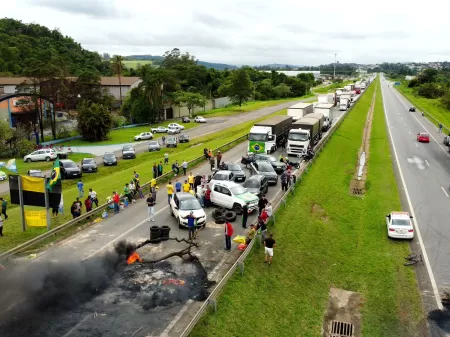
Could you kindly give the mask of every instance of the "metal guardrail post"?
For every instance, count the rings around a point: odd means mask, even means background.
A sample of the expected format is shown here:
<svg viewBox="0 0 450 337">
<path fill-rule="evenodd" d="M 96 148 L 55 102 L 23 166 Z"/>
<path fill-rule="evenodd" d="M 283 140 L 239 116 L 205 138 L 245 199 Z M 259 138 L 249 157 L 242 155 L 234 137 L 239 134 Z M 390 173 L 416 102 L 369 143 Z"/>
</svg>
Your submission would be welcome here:
<svg viewBox="0 0 450 337">
<path fill-rule="evenodd" d="M 244 262 L 242 261 L 241 260 L 238 264 L 238 265 L 240 269 L 241 276 L 243 276 L 244 272 Z"/>
<path fill-rule="evenodd" d="M 217 302 L 216 298 L 213 298 L 209 300 L 209 304 L 213 307 L 214 313 L 217 313 Z"/>
</svg>

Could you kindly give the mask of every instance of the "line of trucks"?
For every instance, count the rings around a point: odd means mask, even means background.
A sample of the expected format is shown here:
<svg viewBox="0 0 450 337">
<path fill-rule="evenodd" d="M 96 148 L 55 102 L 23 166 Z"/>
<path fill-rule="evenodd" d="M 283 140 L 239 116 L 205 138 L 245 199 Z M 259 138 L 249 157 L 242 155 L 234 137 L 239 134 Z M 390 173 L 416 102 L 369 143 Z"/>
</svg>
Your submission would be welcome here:
<svg viewBox="0 0 450 337">
<path fill-rule="evenodd" d="M 324 132 L 331 128 L 333 121 L 332 109 L 339 103 L 339 110 L 344 111 L 350 107 L 350 103 L 355 101 L 358 95 L 370 84 L 373 79 L 368 79 L 348 85 L 343 88 L 338 88 L 336 92 L 318 96 L 318 101 L 309 103 L 298 103 L 288 108 L 287 112 L 287 116 L 275 116 L 266 120 L 256 123 L 251 129 L 249 134 L 248 153 L 264 153 L 268 154 L 272 153 L 280 146 L 285 145 L 288 155 L 302 156 L 307 154 L 308 148 L 313 148 L 320 140 Z"/>
</svg>

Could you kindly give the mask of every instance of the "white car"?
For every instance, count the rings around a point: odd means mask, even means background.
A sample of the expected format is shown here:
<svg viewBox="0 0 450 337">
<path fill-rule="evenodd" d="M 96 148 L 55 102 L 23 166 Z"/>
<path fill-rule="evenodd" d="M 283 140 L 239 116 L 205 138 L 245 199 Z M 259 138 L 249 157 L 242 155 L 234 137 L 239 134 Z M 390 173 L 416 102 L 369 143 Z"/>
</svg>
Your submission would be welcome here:
<svg viewBox="0 0 450 337">
<path fill-rule="evenodd" d="M 134 137 L 135 142 L 136 141 L 147 140 L 149 140 L 153 139 L 153 134 L 150 132 L 144 132 Z"/>
<path fill-rule="evenodd" d="M 197 222 L 197 226 L 205 226 L 206 222 L 206 214 L 200 204 L 200 203 L 196 197 L 189 193 L 184 192 L 181 192 L 174 194 L 170 201 L 170 209 L 171 215 L 177 219 L 178 224 L 180 228 L 187 227 L 188 225 L 188 220 L 187 216 L 192 212 Z"/>
<path fill-rule="evenodd" d="M 386 220 L 388 235 L 388 237 L 392 238 L 405 239 L 414 239 L 414 229 L 413 224 L 411 220 L 413 216 L 410 216 L 408 212 L 392 212 L 386 216 Z"/>
<path fill-rule="evenodd" d="M 248 213 L 250 213 L 258 208 L 258 202 L 259 200 L 257 196 L 249 192 L 241 185 L 234 182 L 228 181 L 217 181 L 213 182 L 210 182 L 211 194 L 211 202 L 214 204 L 225 208 L 234 210 L 238 214 L 242 214 L 243 205 L 247 204 L 248 208 Z"/>
<path fill-rule="evenodd" d="M 57 158 L 57 154 L 55 150 L 53 149 L 40 149 L 29 154 L 24 157 L 24 161 L 26 162 L 39 161 L 49 161 L 54 160 Z"/>
<path fill-rule="evenodd" d="M 180 129 L 176 127 L 171 127 L 169 126 L 168 130 L 168 134 L 177 134 L 181 132 L 181 129 Z"/>
<path fill-rule="evenodd" d="M 224 181 L 228 182 L 230 181 L 234 181 L 234 175 L 231 171 L 223 170 L 219 170 L 213 173 L 210 183 L 222 182 Z"/>
<path fill-rule="evenodd" d="M 156 133 L 167 133 L 168 131 L 168 129 L 167 128 L 162 126 L 158 126 L 157 128 L 153 128 L 152 127 L 151 132 Z"/>
<path fill-rule="evenodd" d="M 171 128 L 178 128 L 180 130 L 184 130 L 185 128 L 184 126 L 177 123 L 170 123 L 168 126 L 169 130 Z"/>
<path fill-rule="evenodd" d="M 5 172 L 4 171 L 0 171 L 0 181 L 4 181 L 7 180 L 7 176 Z"/>
<path fill-rule="evenodd" d="M 199 123 L 206 123 L 206 119 L 201 116 L 197 116 L 194 118 L 194 122 Z"/>
</svg>

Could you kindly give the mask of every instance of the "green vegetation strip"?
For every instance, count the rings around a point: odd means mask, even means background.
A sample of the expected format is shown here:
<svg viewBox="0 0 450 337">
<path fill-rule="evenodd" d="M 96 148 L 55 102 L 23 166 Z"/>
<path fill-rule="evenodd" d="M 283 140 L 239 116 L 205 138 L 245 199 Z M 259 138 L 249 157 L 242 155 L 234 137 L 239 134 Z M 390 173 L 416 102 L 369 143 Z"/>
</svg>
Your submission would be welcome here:
<svg viewBox="0 0 450 337">
<path fill-rule="evenodd" d="M 362 309 L 362 335 L 377 337 L 418 336 L 420 332 L 417 325 L 423 317 L 414 270 L 403 266 L 404 257 L 409 253 L 408 242 L 388 240 L 386 232 L 385 215 L 391 211 L 401 209 L 399 197 L 391 161 L 387 160 L 389 152 L 389 143 L 386 130 L 380 87 L 376 100 L 370 145 L 368 169 L 367 193 L 363 198 L 351 196 L 349 192 L 349 184 L 356 170 L 357 154 L 362 142 L 362 134 L 375 87 L 379 82 L 371 86 L 335 132 L 293 196 L 289 197 L 287 207 L 278 212 L 275 227 L 270 228 L 277 243 L 273 263 L 270 267 L 264 264 L 263 248 L 253 250 L 247 259 L 244 275 L 235 272 L 217 302 L 218 312 L 205 315 L 190 336 L 237 336 L 244 333 L 254 336 L 320 336 L 330 287 L 335 287 L 360 293 L 364 299 Z M 236 323 L 236 317 L 246 317 L 249 321 L 245 324 Z"/>
<path fill-rule="evenodd" d="M 133 171 L 137 171 L 140 175 L 141 183 L 148 182 L 152 177 L 152 164 L 163 160 L 163 155 L 166 150 L 169 154 L 169 160 L 171 165 L 176 159 L 181 164 L 182 160 L 190 161 L 202 155 L 204 147 L 213 149 L 217 148 L 247 134 L 254 123 L 261 120 L 268 118 L 274 115 L 286 114 L 286 110 L 281 110 L 273 114 L 223 130 L 223 131 L 197 138 L 189 143 L 185 144 L 179 144 L 177 149 L 164 149 L 160 152 L 138 154 L 137 159 L 133 160 L 120 160 L 117 167 L 106 167 L 100 166 L 98 173 L 86 174 L 83 175 L 85 198 L 90 187 L 98 193 L 99 204 L 104 204 L 107 197 L 111 195 L 114 190 L 122 193 L 125 183 L 130 181 L 133 177 Z M 4 221 L 4 237 L 0 238 L 0 252 L 5 252 L 41 234 L 45 233 L 45 229 L 41 228 L 28 228 L 26 232 L 21 231 L 20 209 L 15 205 L 10 205 L 8 212 L 9 217 L 7 221 Z M 52 228 L 60 225 L 68 221 L 72 218 L 70 212 L 70 205 L 78 195 L 76 184 L 78 180 L 65 180 L 63 183 L 63 193 L 65 208 L 65 215 L 61 216 L 53 220 Z M 27 207 L 27 209 L 34 210 L 42 210 L 42 208 Z M 163 173 L 168 172 L 170 166 L 166 165 Z M 226 153 L 223 158 L 226 162 Z M 188 170 L 194 169 L 192 165 Z"/>
<path fill-rule="evenodd" d="M 402 81 L 400 86 L 394 86 L 408 101 L 418 109 L 425 112 L 425 116 L 430 119 L 431 122 L 437 126 L 439 120 L 450 131 L 450 111 L 444 107 L 439 99 L 429 99 L 415 95 L 412 88 L 408 88 L 406 82 Z"/>
<path fill-rule="evenodd" d="M 338 88 L 342 88 L 347 85 L 353 83 L 355 83 L 355 80 L 351 80 L 353 81 L 346 81 L 339 83 L 334 83 L 330 85 L 326 86 L 318 87 L 313 89 L 313 92 L 317 94 L 324 94 L 334 91 Z"/>
</svg>

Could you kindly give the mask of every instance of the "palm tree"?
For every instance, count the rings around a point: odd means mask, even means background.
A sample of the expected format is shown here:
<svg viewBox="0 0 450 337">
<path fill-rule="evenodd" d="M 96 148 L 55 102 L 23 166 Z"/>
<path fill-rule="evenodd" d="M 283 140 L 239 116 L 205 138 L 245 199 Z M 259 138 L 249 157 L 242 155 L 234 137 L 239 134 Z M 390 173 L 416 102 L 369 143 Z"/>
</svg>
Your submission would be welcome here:
<svg viewBox="0 0 450 337">
<path fill-rule="evenodd" d="M 120 100 L 121 106 L 123 102 L 122 96 L 121 79 L 121 77 L 124 67 L 123 60 L 124 62 L 124 57 L 119 55 L 114 55 L 114 56 L 111 62 L 111 66 L 113 73 L 117 75 L 119 80 L 119 84 Z"/>
</svg>

